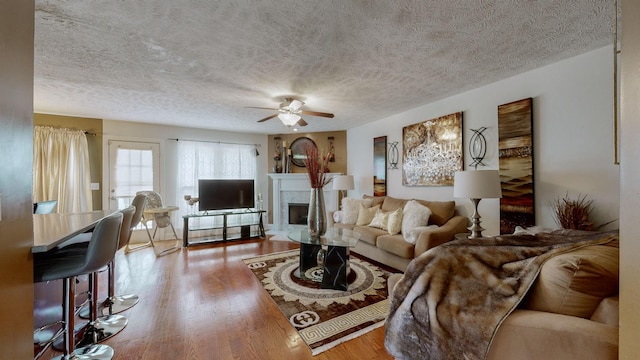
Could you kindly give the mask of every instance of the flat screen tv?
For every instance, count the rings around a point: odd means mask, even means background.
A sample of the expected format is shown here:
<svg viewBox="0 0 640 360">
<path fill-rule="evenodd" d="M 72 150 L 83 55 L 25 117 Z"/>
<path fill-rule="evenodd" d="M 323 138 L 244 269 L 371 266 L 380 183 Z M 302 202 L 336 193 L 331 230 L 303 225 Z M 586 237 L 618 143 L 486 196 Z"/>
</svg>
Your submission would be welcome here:
<svg viewBox="0 0 640 360">
<path fill-rule="evenodd" d="M 198 184 L 199 210 L 201 211 L 252 208 L 255 206 L 254 197 L 254 180 L 238 179 L 199 179 Z"/>
</svg>

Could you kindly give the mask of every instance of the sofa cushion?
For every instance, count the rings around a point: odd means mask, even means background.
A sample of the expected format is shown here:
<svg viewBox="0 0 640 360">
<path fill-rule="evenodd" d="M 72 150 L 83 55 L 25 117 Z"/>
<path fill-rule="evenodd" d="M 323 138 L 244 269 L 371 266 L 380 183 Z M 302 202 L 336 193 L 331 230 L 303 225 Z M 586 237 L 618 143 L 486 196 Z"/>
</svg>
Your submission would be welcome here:
<svg viewBox="0 0 640 360">
<path fill-rule="evenodd" d="M 384 230 L 379 229 L 367 226 L 357 226 L 352 230 L 359 235 L 359 240 L 369 243 L 375 246 L 377 245 L 377 238 L 382 235 L 388 235 L 388 233 Z"/>
<path fill-rule="evenodd" d="M 371 205 L 369 206 L 374 206 L 378 205 L 382 206 L 382 204 L 384 201 L 386 196 L 372 196 L 364 194 L 362 198 L 371 202 Z"/>
<path fill-rule="evenodd" d="M 616 296 L 606 298 L 601 301 L 591 317 L 590 320 L 614 326 L 619 326 L 619 298 L 616 294 Z"/>
<path fill-rule="evenodd" d="M 392 235 L 386 234 L 378 237 L 377 242 L 377 247 L 382 250 L 407 259 L 412 259 L 414 256 L 414 246 L 408 243 L 404 240 L 402 235 Z"/>
<path fill-rule="evenodd" d="M 336 228 L 345 229 L 351 230 L 355 228 L 355 224 L 350 224 L 338 223 L 334 223 L 332 226 Z"/>
<path fill-rule="evenodd" d="M 404 208 L 404 207 L 408 200 L 403 199 L 399 199 L 388 196 L 386 196 L 380 208 L 384 211 L 394 211 L 399 208 Z"/>
<path fill-rule="evenodd" d="M 416 200 L 421 204 L 426 206 L 430 209 L 432 213 L 429 219 L 429 224 L 434 224 L 440 226 L 444 225 L 447 221 L 453 217 L 455 213 L 455 201 L 447 201 L 443 202 L 422 200 Z"/>
<path fill-rule="evenodd" d="M 356 223 L 356 226 L 362 226 L 370 224 L 379 208 L 379 206 L 368 207 L 364 206 L 366 205 L 360 204 L 359 211 Z"/>
<path fill-rule="evenodd" d="M 617 294 L 618 290 L 619 266 L 619 250 L 616 244 L 588 246 L 568 253 L 557 255 L 546 262 L 542 267 L 538 278 L 525 299 L 524 307 L 533 310 L 544 311 L 586 318 L 590 318 L 603 298 Z"/>
<path fill-rule="evenodd" d="M 371 207 L 371 200 L 363 199 L 359 199 L 346 197 L 342 199 L 342 223 L 347 224 L 356 224 L 358 217 L 360 206 L 362 203 L 366 207 Z"/>
</svg>

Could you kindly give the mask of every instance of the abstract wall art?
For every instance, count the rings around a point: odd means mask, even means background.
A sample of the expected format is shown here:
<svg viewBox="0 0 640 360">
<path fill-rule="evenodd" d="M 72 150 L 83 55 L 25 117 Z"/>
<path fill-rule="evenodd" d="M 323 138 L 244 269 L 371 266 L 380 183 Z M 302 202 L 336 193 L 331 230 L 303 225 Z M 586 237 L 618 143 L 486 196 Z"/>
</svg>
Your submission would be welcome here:
<svg viewBox="0 0 640 360">
<path fill-rule="evenodd" d="M 408 126 L 403 128 L 403 186 L 452 186 L 455 172 L 463 169 L 462 120 L 462 112 L 458 112 Z"/>
<path fill-rule="evenodd" d="M 532 97 L 498 106 L 499 148 L 499 161 L 502 196 L 500 200 L 500 234 L 512 234 L 516 226 L 526 227 L 535 225 L 534 196 L 533 159 L 532 108 Z"/>
</svg>

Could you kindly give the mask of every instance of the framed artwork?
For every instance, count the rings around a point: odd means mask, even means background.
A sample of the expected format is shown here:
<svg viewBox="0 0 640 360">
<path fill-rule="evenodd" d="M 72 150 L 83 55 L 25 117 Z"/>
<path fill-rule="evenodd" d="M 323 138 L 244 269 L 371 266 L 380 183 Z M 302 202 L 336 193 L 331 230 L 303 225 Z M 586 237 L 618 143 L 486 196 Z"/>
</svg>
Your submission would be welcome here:
<svg viewBox="0 0 640 360">
<path fill-rule="evenodd" d="M 306 158 L 305 152 L 305 148 L 308 146 L 317 147 L 314 141 L 307 137 L 299 137 L 292 142 L 290 147 L 291 151 L 291 162 L 295 165 L 299 167 L 306 167 L 304 162 Z"/>
<path fill-rule="evenodd" d="M 387 137 L 384 136 L 374 138 L 373 143 L 373 192 L 373 196 L 386 196 L 387 155 L 386 149 L 387 147 Z"/>
<path fill-rule="evenodd" d="M 463 169 L 462 117 L 462 111 L 408 126 L 403 128 L 403 186 L 452 186 L 455 172 Z"/>
<path fill-rule="evenodd" d="M 499 150 L 499 163 L 502 194 L 500 201 L 500 234 L 512 234 L 516 226 L 530 227 L 535 225 L 534 196 L 532 113 L 532 97 L 498 106 Z"/>
</svg>

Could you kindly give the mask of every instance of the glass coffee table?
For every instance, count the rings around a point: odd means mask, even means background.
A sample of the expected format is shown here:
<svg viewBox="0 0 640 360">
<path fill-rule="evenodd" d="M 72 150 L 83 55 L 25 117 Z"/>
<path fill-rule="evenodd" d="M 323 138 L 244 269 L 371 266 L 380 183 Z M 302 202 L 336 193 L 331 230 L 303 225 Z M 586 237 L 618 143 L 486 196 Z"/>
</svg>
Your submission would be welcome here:
<svg viewBox="0 0 640 360">
<path fill-rule="evenodd" d="M 322 267 L 322 277 L 321 288 L 326 289 L 332 289 L 346 291 L 348 287 L 349 263 L 349 249 L 356 246 L 359 240 L 360 235 L 352 230 L 336 228 L 329 228 L 325 234 L 319 238 L 311 238 L 307 228 L 290 231 L 287 237 L 292 241 L 300 243 L 300 259 L 299 266 L 294 275 L 302 279 L 311 280 L 305 276 L 306 271 L 315 267 Z M 322 253 L 320 257 L 321 261 L 318 260 L 318 253 Z M 323 246 L 327 247 L 324 251 Z"/>
</svg>

